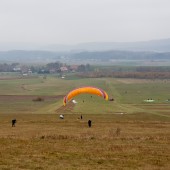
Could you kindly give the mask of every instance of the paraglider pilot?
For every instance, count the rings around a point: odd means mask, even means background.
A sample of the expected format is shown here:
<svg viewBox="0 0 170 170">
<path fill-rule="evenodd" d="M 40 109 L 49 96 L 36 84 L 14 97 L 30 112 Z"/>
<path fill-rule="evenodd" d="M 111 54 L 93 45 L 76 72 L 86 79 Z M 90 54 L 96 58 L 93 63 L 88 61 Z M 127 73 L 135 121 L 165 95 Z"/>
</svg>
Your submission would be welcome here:
<svg viewBox="0 0 170 170">
<path fill-rule="evenodd" d="M 13 119 L 12 122 L 12 127 L 15 127 L 16 121 L 16 119 Z"/>
<path fill-rule="evenodd" d="M 91 127 L 92 121 L 90 120 L 88 120 L 88 126 Z"/>
</svg>

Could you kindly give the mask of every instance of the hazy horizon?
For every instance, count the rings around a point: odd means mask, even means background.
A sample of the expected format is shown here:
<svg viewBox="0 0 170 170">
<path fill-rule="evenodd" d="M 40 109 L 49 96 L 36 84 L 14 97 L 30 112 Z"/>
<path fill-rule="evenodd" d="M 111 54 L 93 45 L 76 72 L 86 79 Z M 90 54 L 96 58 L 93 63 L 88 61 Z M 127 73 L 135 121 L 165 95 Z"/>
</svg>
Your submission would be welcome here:
<svg viewBox="0 0 170 170">
<path fill-rule="evenodd" d="M 1 25 L 0 30 L 0 43 L 21 43 L 54 44 L 73 45 L 81 43 L 94 42 L 128 42 L 145 41 L 170 38 L 170 1 L 166 0 L 118 0 L 52 0 L 17 0 L 13 1 L 7 0 L 1 0 L 0 11 L 0 21 Z"/>
</svg>

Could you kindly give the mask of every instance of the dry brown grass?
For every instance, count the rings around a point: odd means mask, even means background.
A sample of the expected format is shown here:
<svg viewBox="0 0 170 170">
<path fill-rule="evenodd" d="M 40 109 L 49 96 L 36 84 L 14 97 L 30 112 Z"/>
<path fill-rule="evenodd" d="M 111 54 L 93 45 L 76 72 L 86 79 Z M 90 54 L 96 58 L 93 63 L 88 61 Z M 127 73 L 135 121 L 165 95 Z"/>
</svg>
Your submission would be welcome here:
<svg viewBox="0 0 170 170">
<path fill-rule="evenodd" d="M 113 115 L 109 114 L 105 115 L 83 115 L 83 121 L 77 118 L 81 115 L 66 114 L 64 120 L 59 119 L 58 115 L 29 115 L 25 114 L 11 115 L 0 115 L 1 120 L 0 129 L 0 169 L 12 169 L 16 170 L 21 169 L 69 169 L 78 169 L 82 170 L 91 169 L 124 169 L 155 170 L 159 169 L 166 170 L 170 169 L 170 124 L 168 119 L 165 121 L 158 121 L 156 117 L 150 118 L 148 121 L 146 117 L 137 118 L 139 115 Z M 11 128 L 11 118 L 16 118 L 17 122 L 16 127 Z M 92 127 L 88 128 L 87 123 L 88 119 L 92 119 Z"/>
</svg>

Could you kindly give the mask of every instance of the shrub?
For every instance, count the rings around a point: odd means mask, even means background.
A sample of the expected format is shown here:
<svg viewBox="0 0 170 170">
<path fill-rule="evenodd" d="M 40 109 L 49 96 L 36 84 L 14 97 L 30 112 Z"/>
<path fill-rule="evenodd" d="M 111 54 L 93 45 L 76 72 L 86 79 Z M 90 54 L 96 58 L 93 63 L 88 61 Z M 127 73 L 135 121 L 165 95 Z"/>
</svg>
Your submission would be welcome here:
<svg viewBox="0 0 170 170">
<path fill-rule="evenodd" d="M 43 101 L 45 100 L 41 97 L 36 97 L 38 98 L 33 99 L 33 101 Z"/>
</svg>

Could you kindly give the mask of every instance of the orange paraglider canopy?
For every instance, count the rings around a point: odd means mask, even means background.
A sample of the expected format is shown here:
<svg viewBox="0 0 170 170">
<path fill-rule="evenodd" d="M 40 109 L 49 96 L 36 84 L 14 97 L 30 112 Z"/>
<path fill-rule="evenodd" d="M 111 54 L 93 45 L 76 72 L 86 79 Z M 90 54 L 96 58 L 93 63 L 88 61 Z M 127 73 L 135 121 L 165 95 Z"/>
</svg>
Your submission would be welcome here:
<svg viewBox="0 0 170 170">
<path fill-rule="evenodd" d="M 108 100 L 108 94 L 103 90 L 99 88 L 90 86 L 85 86 L 87 87 L 83 87 L 77 88 L 71 91 L 64 97 L 63 101 L 64 107 L 68 101 L 69 101 L 74 97 L 80 94 L 87 93 L 97 95 L 104 98 L 106 100 Z"/>
</svg>

